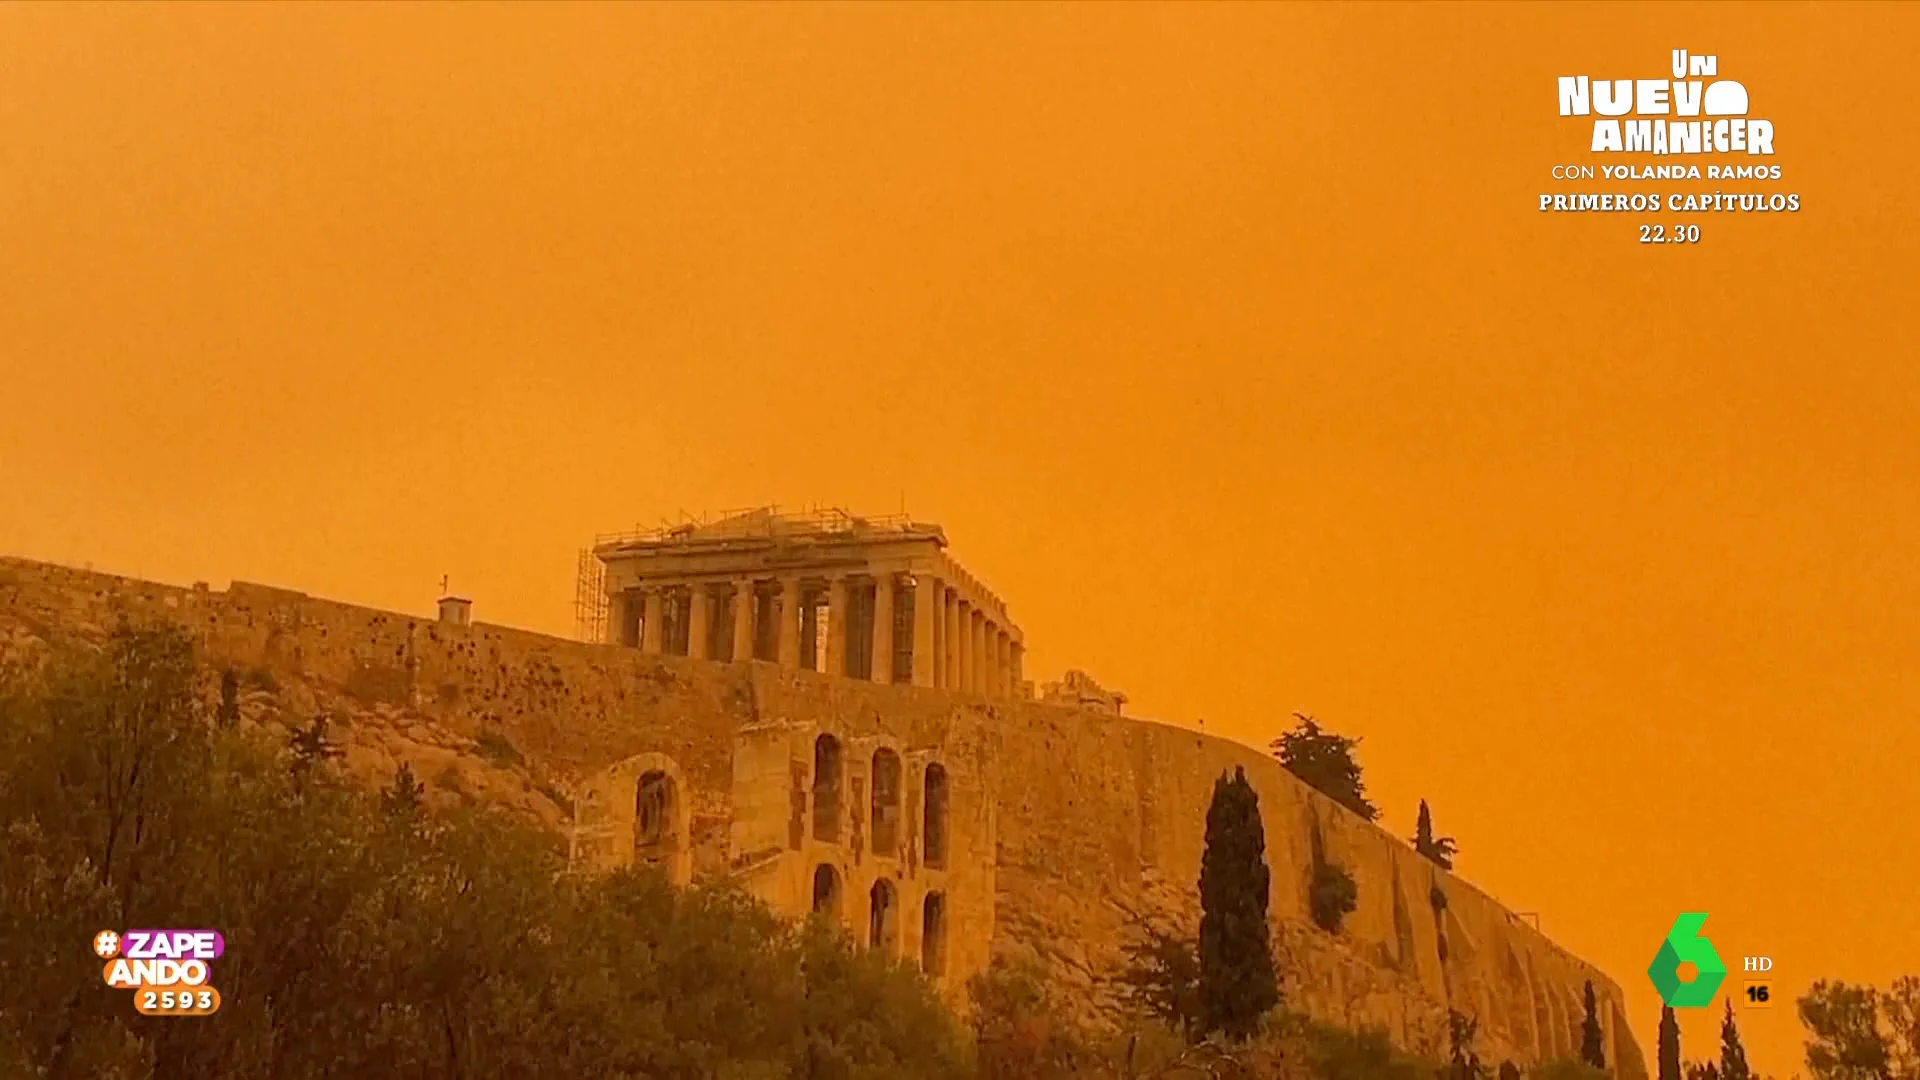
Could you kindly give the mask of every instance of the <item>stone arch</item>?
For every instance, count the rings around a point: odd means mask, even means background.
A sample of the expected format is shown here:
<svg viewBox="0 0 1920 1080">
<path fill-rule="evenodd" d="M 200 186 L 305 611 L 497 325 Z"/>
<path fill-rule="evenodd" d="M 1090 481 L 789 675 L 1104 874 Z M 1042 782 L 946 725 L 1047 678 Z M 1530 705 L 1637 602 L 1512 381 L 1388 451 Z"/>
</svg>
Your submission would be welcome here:
<svg viewBox="0 0 1920 1080">
<path fill-rule="evenodd" d="M 871 793 L 870 822 L 872 850 L 876 855 L 891 856 L 897 854 L 899 843 L 899 824 L 901 816 L 902 765 L 900 757 L 892 748 L 882 746 L 874 751 L 871 762 Z"/>
<path fill-rule="evenodd" d="M 931 869 L 944 869 L 947 861 L 949 788 L 947 771 L 941 763 L 933 762 L 926 766 L 924 776 L 922 825 L 923 829 L 922 862 Z"/>
<path fill-rule="evenodd" d="M 898 942 L 899 908 L 898 890 L 890 880 L 884 877 L 876 880 L 870 890 L 868 945 L 890 958 L 896 954 Z"/>
<path fill-rule="evenodd" d="M 616 763 L 588 781 L 578 827 L 582 839 L 600 847 L 607 868 L 634 864 L 659 868 L 676 886 L 686 886 L 692 881 L 692 847 L 690 833 L 690 795 L 679 764 L 666 754 L 649 752 Z"/>
<path fill-rule="evenodd" d="M 931 977 L 938 978 L 946 972 L 946 935 L 947 929 L 945 896 L 943 892 L 935 891 L 927 894 L 923 903 L 921 943 L 921 958 L 922 970 Z"/>
<path fill-rule="evenodd" d="M 842 886 L 840 874 L 831 863 L 820 863 L 814 870 L 812 886 L 812 913 L 827 915 L 834 920 L 838 918 L 841 904 Z"/>
<path fill-rule="evenodd" d="M 813 833 L 817 842 L 838 843 L 839 837 L 841 791 L 844 778 L 844 757 L 841 742 L 834 736 L 823 732 L 815 740 L 812 786 L 813 790 Z"/>
</svg>

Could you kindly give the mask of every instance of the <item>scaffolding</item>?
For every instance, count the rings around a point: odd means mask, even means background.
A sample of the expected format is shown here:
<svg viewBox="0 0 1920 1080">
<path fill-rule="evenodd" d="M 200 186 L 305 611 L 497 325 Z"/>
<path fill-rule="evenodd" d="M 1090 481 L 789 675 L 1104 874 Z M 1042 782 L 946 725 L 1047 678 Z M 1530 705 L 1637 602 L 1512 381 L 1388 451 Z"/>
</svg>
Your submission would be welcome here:
<svg viewBox="0 0 1920 1080">
<path fill-rule="evenodd" d="M 593 643 L 606 641 L 608 605 L 604 584 L 605 566 L 592 549 L 581 549 L 578 554 L 574 608 L 575 614 L 575 635 L 578 640 Z"/>
</svg>

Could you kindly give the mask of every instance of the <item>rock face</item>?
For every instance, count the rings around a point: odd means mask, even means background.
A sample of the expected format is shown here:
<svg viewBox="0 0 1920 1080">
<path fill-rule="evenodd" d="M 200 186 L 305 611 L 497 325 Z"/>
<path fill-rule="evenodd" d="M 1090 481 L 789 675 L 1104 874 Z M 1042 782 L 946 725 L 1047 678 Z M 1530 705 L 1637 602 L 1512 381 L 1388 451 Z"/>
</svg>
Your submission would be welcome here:
<svg viewBox="0 0 1920 1080">
<path fill-rule="evenodd" d="M 1113 1008 L 1109 976 L 1143 923 L 1188 933 L 1198 924 L 1197 877 L 1213 780 L 1241 766 L 1257 790 L 1266 827 L 1275 946 L 1287 1003 L 1335 1024 L 1382 1026 L 1405 1048 L 1444 1056 L 1449 1009 L 1479 1018 L 1481 1059 L 1527 1064 L 1577 1054 L 1584 982 L 1594 983 L 1609 1063 L 1623 1080 L 1645 1077 L 1644 1061 L 1624 1022 L 1620 988 L 1485 895 L 1296 780 L 1261 751 L 1183 729 L 1084 709 L 834 678 L 757 662 L 717 663 L 576 642 L 484 624 L 458 626 L 237 582 L 226 590 L 186 589 L 0 557 L 0 659 L 29 660 L 57 640 L 100 640 L 118 617 L 174 620 L 193 634 L 212 689 L 225 669 L 239 676 L 242 722 L 289 727 L 328 715 L 350 771 L 382 784 L 407 761 L 437 799 L 471 798 L 504 804 L 567 834 L 579 868 L 653 861 L 678 880 L 729 876 L 789 915 L 825 907 L 868 943 L 920 961 L 958 1005 L 967 979 L 999 956 L 1040 961 L 1077 1006 L 1099 1016 Z M 1315 844 L 1358 883 L 1358 905 L 1334 935 L 1315 927 L 1307 904 Z"/>
</svg>

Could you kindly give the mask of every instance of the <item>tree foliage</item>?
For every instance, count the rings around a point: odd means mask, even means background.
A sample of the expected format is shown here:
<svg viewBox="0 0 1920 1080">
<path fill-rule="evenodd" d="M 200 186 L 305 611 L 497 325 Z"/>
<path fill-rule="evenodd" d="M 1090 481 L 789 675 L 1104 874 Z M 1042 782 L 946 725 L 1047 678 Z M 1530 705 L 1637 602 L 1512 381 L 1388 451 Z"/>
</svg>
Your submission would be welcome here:
<svg viewBox="0 0 1920 1080">
<path fill-rule="evenodd" d="M 1889 1066 L 1892 1075 L 1900 1080 L 1920 1080 L 1920 977 L 1909 975 L 1895 979 L 1880 999 L 1882 1015 L 1887 1031 Z"/>
<path fill-rule="evenodd" d="M 1815 1080 L 1885 1080 L 1892 1075 L 1888 1041 L 1879 1026 L 1880 995 L 1872 986 L 1852 986 L 1842 982 L 1817 981 L 1796 1003 L 1797 1011 L 1809 1037 L 1805 1050 L 1808 1070 Z"/>
<path fill-rule="evenodd" d="M 1355 755 L 1360 740 L 1339 735 L 1321 728 L 1311 716 L 1295 713 L 1296 727 L 1272 741 L 1271 749 L 1284 768 L 1311 786 L 1369 821 L 1377 820 L 1380 811 L 1365 797 L 1362 769 Z"/>
<path fill-rule="evenodd" d="M 1346 916 L 1357 908 L 1357 885 L 1351 875 L 1341 864 L 1323 859 L 1316 859 L 1309 888 L 1310 913 L 1316 925 L 1332 935 L 1339 932 Z"/>
<path fill-rule="evenodd" d="M 1280 1002 L 1271 949 L 1268 913 L 1270 873 L 1265 856 L 1265 836 L 1257 797 L 1241 768 L 1217 780 L 1208 813 L 1199 887 L 1202 914 L 1199 932 L 1199 999 L 1202 1033 L 1221 1032 L 1233 1040 L 1245 1040 L 1256 1030 L 1262 1016 Z"/>
<path fill-rule="evenodd" d="M 392 784 L 381 793 L 381 802 L 383 810 L 390 815 L 403 816 L 418 813 L 424 805 L 425 787 L 415 776 L 410 763 L 403 762 L 397 770 Z"/>
<path fill-rule="evenodd" d="M 796 927 L 725 884 L 677 890 L 652 871 L 568 878 L 555 837 L 516 818 L 470 806 L 435 811 L 419 805 L 399 778 L 385 798 L 349 787 L 332 771 L 323 724 L 304 729 L 315 738 L 278 745 L 222 722 L 218 692 L 198 693 L 189 643 L 176 631 L 121 628 L 103 649 L 59 656 L 31 681 L 0 692 L 0 1072 L 58 1080 L 199 1076 L 252 1080 L 361 1076 L 417 1080 L 541 1077 L 873 1080 L 970 1076 L 972 1045 L 923 980 L 821 926 Z M 224 996 L 217 1022 L 146 1022 L 125 993 L 105 989 L 85 944 L 104 926 L 216 927 L 227 941 L 210 981 Z"/>
<path fill-rule="evenodd" d="M 1584 985 L 1583 1004 L 1584 1014 L 1581 1027 L 1580 1060 L 1593 1068 L 1602 1070 L 1606 1068 L 1602 1029 L 1598 1018 L 1596 997 L 1592 983 L 1589 979 Z"/>
<path fill-rule="evenodd" d="M 1434 838 L 1431 814 L 1427 801 L 1422 799 L 1419 806 L 1414 846 L 1417 853 L 1433 862 L 1441 868 L 1447 870 L 1453 870 L 1453 857 L 1457 851 L 1457 845 L 1453 837 Z"/>
<path fill-rule="evenodd" d="M 1075 1075 L 1091 1058 L 1082 1033 L 1066 1018 L 1051 997 L 1043 971 L 1030 964 L 1017 964 L 999 958 L 988 970 L 974 977 L 968 985 L 981 1080 L 1064 1080 Z"/>
<path fill-rule="evenodd" d="M 1720 1063 L 1715 1060 L 1701 1060 L 1686 1063 L 1683 1068 L 1683 1075 L 1686 1080 L 1722 1080 L 1723 1074 Z"/>
<path fill-rule="evenodd" d="M 1202 1020 L 1198 950 L 1195 942 L 1148 927 L 1143 930 L 1142 940 L 1123 946 L 1127 961 L 1118 979 L 1122 1001 L 1146 1015 L 1166 1025 L 1191 1043 L 1199 1040 L 1201 1034 Z"/>
<path fill-rule="evenodd" d="M 1455 1010 L 1449 1010 L 1448 1019 L 1449 1067 L 1448 1073 L 1451 1080 L 1477 1080 L 1485 1074 L 1477 1052 L 1478 1019 Z"/>
<path fill-rule="evenodd" d="M 1663 1006 L 1658 1032 L 1657 1063 L 1657 1080 L 1683 1080 L 1679 1028 L 1672 1006 Z"/>
<path fill-rule="evenodd" d="M 1721 1051 L 1716 1080 L 1752 1080 L 1752 1074 L 1734 1016 L 1731 998 L 1725 1002 L 1725 1014 L 1721 1028 Z"/>
</svg>

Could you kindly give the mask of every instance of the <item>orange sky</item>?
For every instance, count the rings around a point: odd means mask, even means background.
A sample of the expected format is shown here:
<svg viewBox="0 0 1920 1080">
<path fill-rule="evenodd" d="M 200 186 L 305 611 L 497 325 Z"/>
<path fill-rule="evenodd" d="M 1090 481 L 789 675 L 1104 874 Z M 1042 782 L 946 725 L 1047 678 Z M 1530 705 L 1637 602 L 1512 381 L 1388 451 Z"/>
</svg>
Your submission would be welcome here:
<svg viewBox="0 0 1920 1080">
<path fill-rule="evenodd" d="M 1658 1005 L 1643 970 L 1676 912 L 1704 909 L 1723 957 L 1770 952 L 1790 993 L 1821 976 L 1881 982 L 1920 969 L 1920 816 L 1912 808 L 1920 699 L 1920 375 L 1915 372 L 1915 124 L 1906 111 L 1920 9 L 1881 7 L 430 6 L 46 6 L 0 7 L 0 551 L 176 581 L 253 579 L 374 605 L 424 611 L 445 572 L 485 619 L 568 633 L 575 551 L 594 534 L 699 509 L 820 501 L 936 519 L 1022 622 L 1040 678 L 1074 664 L 1132 693 L 1138 712 L 1264 743 L 1297 708 L 1364 739 L 1363 763 L 1388 828 L 1408 833 L 1421 796 L 1462 846 L 1460 870 L 1621 981 L 1650 1059 Z M 1556 116 L 1555 76 L 1662 77 L 1671 47 L 1715 54 L 1775 127 L 1781 182 L 1628 185 L 1628 190 L 1799 192 L 1797 216 L 1703 215 L 1699 245 L 1665 250 L 1634 243 L 1639 214 L 1541 215 L 1539 193 L 1621 188 L 1550 180 L 1552 163 L 1586 161 L 1587 122 Z M 1760 1067 L 1784 1077 L 1800 1068 L 1797 1027 L 1786 1005 L 1743 1021 Z M 1718 1010 L 1683 1018 L 1688 1056 L 1711 1054 Z"/>
</svg>

